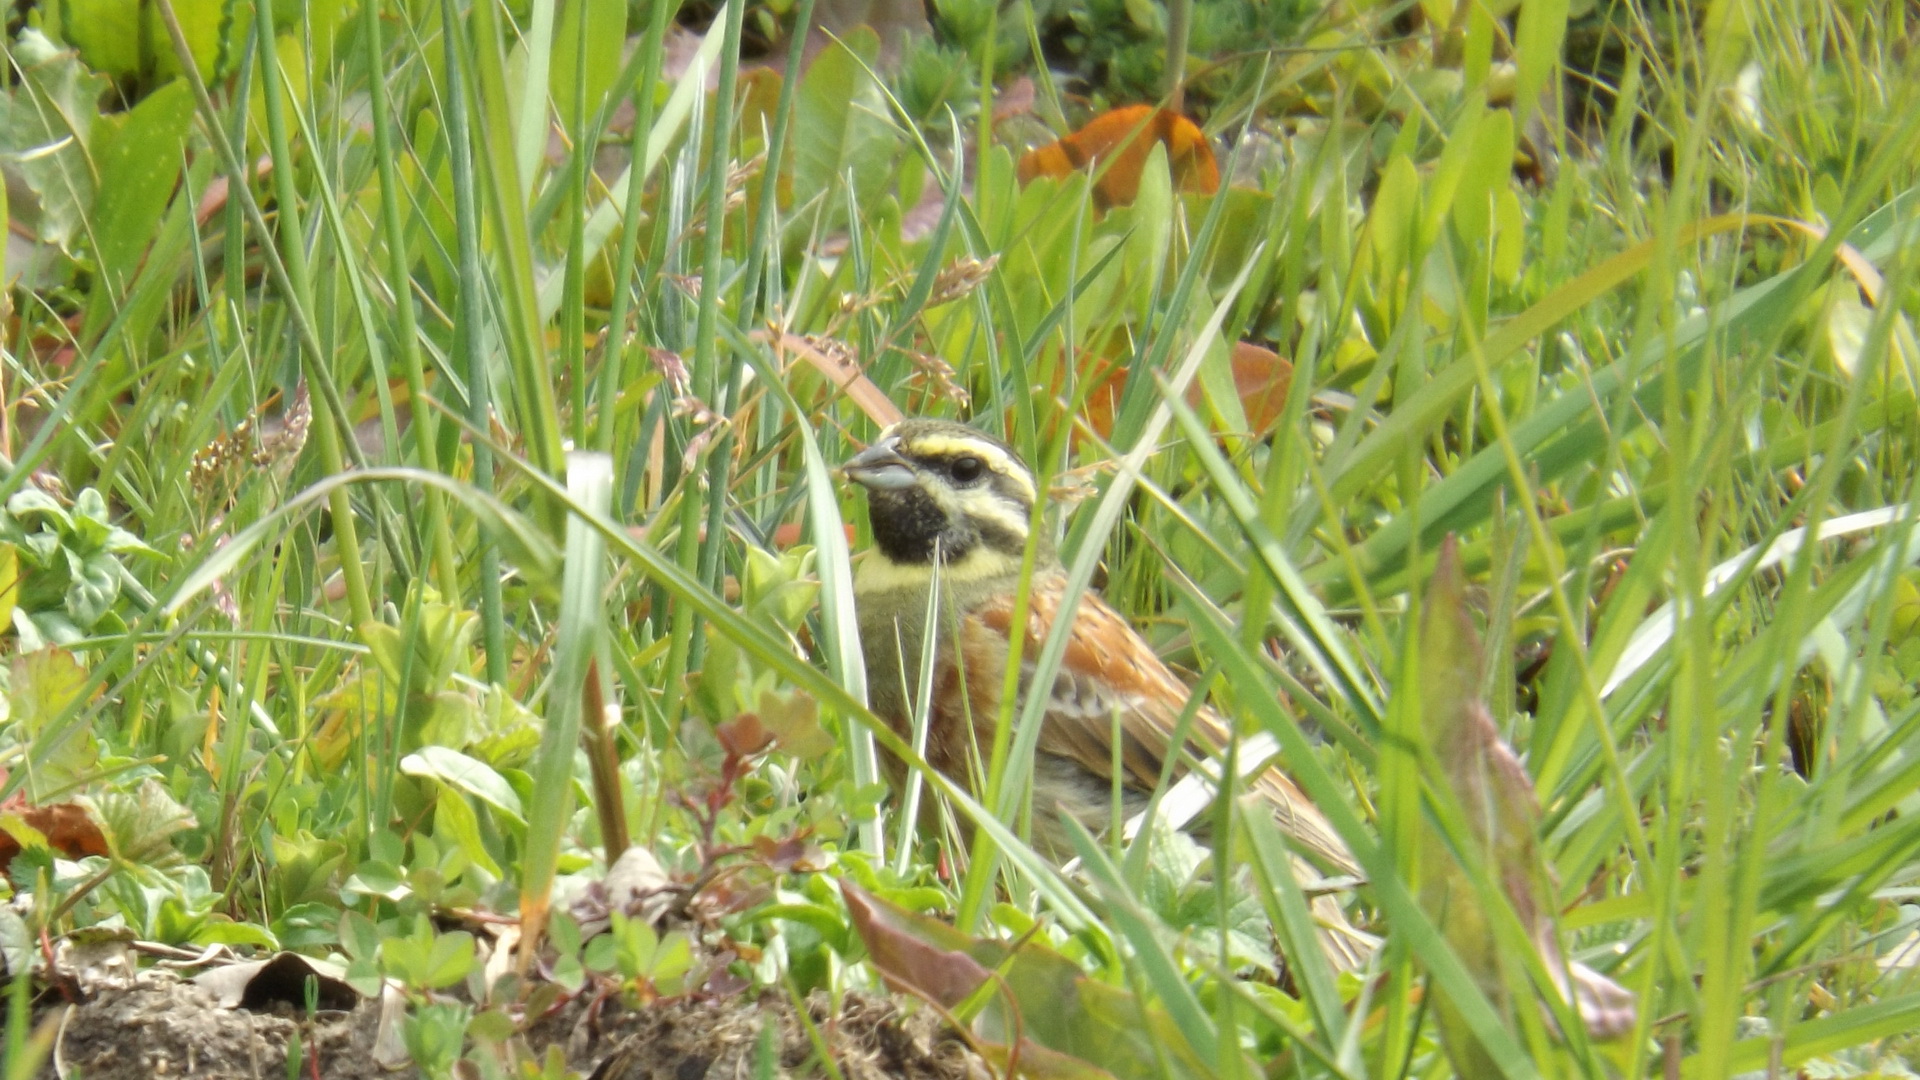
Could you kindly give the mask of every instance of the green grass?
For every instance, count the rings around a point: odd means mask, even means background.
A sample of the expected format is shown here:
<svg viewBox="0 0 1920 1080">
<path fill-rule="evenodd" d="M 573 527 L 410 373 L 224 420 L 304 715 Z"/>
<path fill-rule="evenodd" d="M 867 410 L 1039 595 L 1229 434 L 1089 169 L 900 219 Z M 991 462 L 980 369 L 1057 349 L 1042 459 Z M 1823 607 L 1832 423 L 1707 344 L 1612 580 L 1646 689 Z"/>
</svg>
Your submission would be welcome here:
<svg viewBox="0 0 1920 1080">
<path fill-rule="evenodd" d="M 1665 6 L 1525 4 L 1512 26 L 1471 10 L 1456 33 L 1303 6 L 1297 44 L 1209 72 L 1208 125 L 1235 185 L 1214 198 L 1177 192 L 1151 170 L 1135 205 L 1097 214 L 1084 177 L 1016 183 L 1016 148 L 993 140 L 980 74 L 1031 69 L 1044 24 L 1025 8 L 945 14 L 946 51 L 914 55 L 911 86 L 875 80 L 876 38 L 854 29 L 794 83 L 736 59 L 747 9 L 725 7 L 687 73 L 662 76 L 668 9 L 617 7 L 314 4 L 223 21 L 213 0 L 176 0 L 183 49 L 201 60 L 194 86 L 155 7 L 151 56 L 126 56 L 107 16 L 13 34 L 6 124 L 17 280 L 6 357 L 1 604 L 12 616 L 6 791 L 38 804 L 93 797 L 115 847 L 75 871 L 32 843 L 11 874 L 49 934 L 119 920 L 147 939 L 331 951 L 426 986 L 470 975 L 416 918 L 435 904 L 539 914 L 555 881 L 601 873 L 608 822 L 573 797 L 622 788 L 615 819 L 683 882 L 770 890 L 687 931 L 754 947 L 738 974 L 799 989 L 878 986 L 872 942 L 934 942 L 1001 971 L 1015 1002 L 1074 1002 L 1034 1038 L 1128 1076 L 1449 1076 L 1473 1039 L 1504 1076 L 1728 1076 L 1771 1067 L 1898 1075 L 1919 1056 L 1920 995 L 1903 942 L 1919 928 L 1920 538 L 1915 531 L 1920 82 L 1904 8 L 1753 0 L 1676 24 Z M 1366 979 L 1338 977 L 1303 952 L 1309 910 L 1266 823 L 1219 818 L 1219 851 L 1087 841 L 1084 876 L 1067 877 L 1020 843 L 1035 716 L 1007 715 L 979 797 L 929 773 L 923 798 L 977 830 L 907 829 L 879 778 L 888 736 L 866 715 L 849 579 L 865 515 L 831 473 L 878 425 L 781 334 L 839 347 L 902 409 L 968 417 L 1009 439 L 1049 481 L 1093 492 L 1053 520 L 1075 588 L 1093 583 L 1252 733 L 1269 733 L 1368 869 L 1353 906 L 1386 941 Z M 1483 854 L 1434 723 L 1481 699 L 1538 789 L 1538 818 L 1504 819 Z M 1559 923 L 1558 949 L 1634 992 L 1638 1018 L 1624 1038 L 1590 1041 L 1557 996 L 1511 877 L 1524 870 Z M 1251 433 L 1226 358 L 1231 341 L 1265 341 L 1293 362 L 1294 392 L 1277 424 Z M 1421 635 L 1423 599 L 1446 536 L 1458 549 L 1477 650 Z M 1135 371 L 1108 432 L 1080 429 L 1086 356 Z M 956 922 L 964 938 L 895 912 L 863 941 L 837 881 Z M 612 740 L 574 764 L 599 694 L 620 708 Z M 311 427 L 277 445 L 256 437 L 295 399 L 311 402 Z M 1001 1042 L 1015 1005 L 947 1001 Z M 1010 960 L 998 944 L 1031 932 L 1066 959 Z M 1438 882 L 1475 897 L 1483 927 L 1431 902 Z M 1258 975 L 1274 940 L 1295 947 L 1288 979 Z M 623 985 L 673 989 L 660 968 L 626 966 Z M 943 289 L 968 262 L 998 261 L 975 287 Z M 1596 63 L 1562 67 L 1562 40 L 1595 49 Z M 501 1014 L 512 988 L 481 990 L 473 1009 Z M 467 1013 L 423 1011 L 457 1040 Z"/>
</svg>

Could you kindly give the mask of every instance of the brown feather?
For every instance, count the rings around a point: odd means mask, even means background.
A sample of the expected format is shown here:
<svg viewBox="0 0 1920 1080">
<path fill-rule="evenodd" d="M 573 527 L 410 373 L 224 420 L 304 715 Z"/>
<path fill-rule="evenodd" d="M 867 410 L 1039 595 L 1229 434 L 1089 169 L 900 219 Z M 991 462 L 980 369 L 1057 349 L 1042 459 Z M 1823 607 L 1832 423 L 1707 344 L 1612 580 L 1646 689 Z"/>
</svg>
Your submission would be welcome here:
<svg viewBox="0 0 1920 1080">
<path fill-rule="evenodd" d="M 1117 712 L 1123 741 L 1123 785 L 1140 792 L 1150 791 L 1158 782 L 1177 724 L 1191 693 L 1121 616 L 1094 594 L 1084 594 L 1071 614 L 1075 624 L 1054 689 L 1059 700 L 1062 683 L 1101 686 L 1110 697 L 1103 708 L 1049 707 L 1037 745 L 1038 753 L 1069 759 L 1104 784 L 1111 783 L 1113 714 Z M 1015 605 L 1014 596 L 996 596 L 975 605 L 964 617 L 962 653 L 975 658 L 996 658 L 966 679 L 975 722 L 992 725 L 997 709 Z M 1284 830 L 1318 861 L 1339 872 L 1358 875 L 1361 871 L 1331 825 L 1298 787 L 1275 767 L 1253 778 L 1250 789 L 1272 806 Z M 1059 614 L 1065 585 L 1064 574 L 1036 576 L 1031 589 L 1022 665 L 1032 665 Z M 1217 755 L 1233 735 L 1219 713 L 1202 704 L 1189 726 L 1193 754 Z"/>
</svg>

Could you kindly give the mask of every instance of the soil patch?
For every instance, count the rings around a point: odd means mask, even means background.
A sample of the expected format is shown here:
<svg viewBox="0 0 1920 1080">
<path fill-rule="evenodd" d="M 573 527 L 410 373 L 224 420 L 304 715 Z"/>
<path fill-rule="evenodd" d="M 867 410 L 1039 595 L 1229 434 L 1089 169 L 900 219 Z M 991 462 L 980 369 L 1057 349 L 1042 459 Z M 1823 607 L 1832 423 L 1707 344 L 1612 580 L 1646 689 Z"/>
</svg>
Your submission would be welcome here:
<svg viewBox="0 0 1920 1080">
<path fill-rule="evenodd" d="M 130 987 L 98 987 L 84 1002 L 46 1004 L 36 1012 L 36 1022 L 54 1025 L 56 1033 L 51 1055 L 42 1065 L 37 1077 L 80 1076 L 90 1080 L 155 1080 L 172 1077 L 285 1079 L 289 1048 L 298 1045 L 318 1055 L 318 1074 L 331 1080 L 391 1080 L 373 1061 L 372 1051 L 378 1019 L 378 1005 L 364 1004 L 349 1012 L 320 1011 L 308 1022 L 283 1003 L 257 1011 L 224 1008 L 209 991 L 166 972 L 143 972 Z"/>
<path fill-rule="evenodd" d="M 926 1008 L 880 995 L 847 994 L 837 1004 L 818 993 L 806 1003 L 804 1020 L 785 997 L 771 991 L 757 999 L 665 1002 L 639 1009 L 578 998 L 533 1024 L 516 1042 L 536 1059 L 558 1046 L 574 1074 L 594 1080 L 723 1080 L 755 1075 L 763 1054 L 773 1057 L 782 1076 L 823 1076 L 822 1047 L 846 1080 L 984 1080 L 993 1073 Z M 125 987 L 97 987 L 82 1003 L 43 1002 L 35 1017 L 59 1033 L 38 1077 L 77 1076 L 93 1080 L 155 1080 L 179 1076 L 217 1080 L 284 1080 L 291 1047 L 304 1055 L 300 1075 L 339 1080 L 369 1080 L 418 1075 L 415 1069 L 387 1072 L 374 1061 L 379 1005 L 368 1001 L 349 1011 L 320 1011 L 309 1019 L 283 1003 L 257 1010 L 224 1008 L 211 993 L 166 971 L 147 971 Z"/>
<path fill-rule="evenodd" d="M 770 992 L 759 1000 L 721 1003 L 681 1002 L 622 1013 L 604 1024 L 599 1042 L 611 1052 L 580 1056 L 598 1059 L 591 1080 L 726 1080 L 757 1075 L 762 1053 L 774 1058 L 780 1074 L 795 1076 L 824 1075 L 820 1064 L 822 1048 L 831 1053 L 839 1074 L 849 1080 L 984 1080 L 992 1074 L 965 1044 L 945 1031 L 937 1016 L 925 1008 L 904 1008 L 893 999 L 859 994 L 844 995 L 836 1009 L 825 994 L 816 994 L 806 1004 L 806 1024 L 786 998 Z M 761 1039 L 771 1024 L 772 1036 L 764 1051 Z M 538 1046 L 541 1032 L 536 1028 L 528 1041 Z"/>
</svg>

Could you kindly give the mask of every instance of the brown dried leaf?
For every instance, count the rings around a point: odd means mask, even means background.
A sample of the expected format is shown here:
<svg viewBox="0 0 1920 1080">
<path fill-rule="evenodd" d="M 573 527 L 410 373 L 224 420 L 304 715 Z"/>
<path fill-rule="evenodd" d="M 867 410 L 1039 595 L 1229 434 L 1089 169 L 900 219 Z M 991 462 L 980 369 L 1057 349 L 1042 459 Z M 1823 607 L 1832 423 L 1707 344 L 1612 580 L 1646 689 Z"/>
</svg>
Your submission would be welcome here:
<svg viewBox="0 0 1920 1080">
<path fill-rule="evenodd" d="M 992 973 L 999 984 L 985 999 L 971 1024 L 974 1046 L 1004 1067 L 1012 1062 L 1020 1074 L 1045 1080 L 1195 1080 L 1216 1075 L 1216 1062 L 1201 1060 L 1162 1007 L 1085 974 L 1073 960 L 1029 939 L 1014 943 L 972 938 L 938 920 L 889 904 L 843 879 L 841 885 L 854 923 L 875 964 L 892 984 L 920 994 L 950 1010 L 967 1001 Z"/>
<path fill-rule="evenodd" d="M 852 347 L 833 339 L 811 336 L 804 337 L 777 331 L 769 331 L 771 342 L 779 354 L 791 353 L 805 361 L 841 391 L 875 423 L 884 427 L 900 421 L 904 414 L 863 372 L 854 358 Z"/>
<path fill-rule="evenodd" d="M 106 838 L 86 807 L 79 803 L 70 802 L 33 806 L 26 805 L 23 798 L 17 797 L 0 810 L 0 877 L 6 874 L 13 859 L 27 846 L 45 847 L 70 860 L 110 854 Z"/>
<path fill-rule="evenodd" d="M 1286 405 L 1292 377 L 1292 363 L 1266 347 L 1243 341 L 1234 343 L 1230 357 L 1232 376 L 1251 435 L 1264 435 L 1278 422 Z M 1116 412 L 1131 374 L 1122 357 L 1131 354 L 1131 341 L 1123 335 L 1116 335 L 1106 348 L 1114 355 L 1105 355 L 1098 345 L 1079 355 L 1079 376 L 1089 386 L 1082 413 L 1088 425 L 1103 438 L 1110 437 Z M 1189 405 L 1199 408 L 1204 402 L 1204 389 L 1198 380 L 1188 386 L 1186 398 Z M 1056 395 L 1062 388 L 1056 380 Z"/>
<path fill-rule="evenodd" d="M 909 913 L 877 899 L 844 879 L 841 885 L 850 915 L 875 967 L 891 985 L 952 1010 L 968 999 L 991 977 L 991 972 L 964 951 L 965 936 L 939 923 L 946 934 L 925 926 Z"/>
<path fill-rule="evenodd" d="M 762 835 L 754 838 L 752 845 L 756 856 L 770 868 L 783 872 L 814 873 L 825 868 L 827 862 L 823 850 L 802 836 L 779 838 Z"/>
<path fill-rule="evenodd" d="M 760 753 L 773 744 L 775 735 L 768 731 L 756 714 L 747 711 L 719 724 L 715 728 L 715 736 L 728 754 L 738 758 L 748 758 Z"/>
</svg>

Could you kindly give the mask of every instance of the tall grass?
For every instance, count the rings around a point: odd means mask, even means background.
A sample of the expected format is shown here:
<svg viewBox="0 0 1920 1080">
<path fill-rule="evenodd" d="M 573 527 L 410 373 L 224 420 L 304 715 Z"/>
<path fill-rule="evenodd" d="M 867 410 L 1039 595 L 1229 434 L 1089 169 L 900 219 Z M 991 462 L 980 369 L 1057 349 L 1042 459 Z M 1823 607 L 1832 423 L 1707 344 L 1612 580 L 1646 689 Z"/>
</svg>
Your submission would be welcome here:
<svg viewBox="0 0 1920 1080">
<path fill-rule="evenodd" d="M 1713 7 L 1691 28 L 1662 6 L 1606 5 L 1574 26 L 1614 31 L 1595 74 L 1559 67 L 1566 6 L 1526 4 L 1516 28 L 1473 13 L 1448 64 L 1374 14 L 1312 18 L 1309 50 L 1271 55 L 1211 115 L 1255 181 L 1210 198 L 1179 193 L 1151 169 L 1134 206 L 1096 213 L 1085 177 L 1017 184 L 1008 147 L 960 139 L 964 117 L 919 129 L 875 75 L 876 39 L 850 30 L 796 82 L 741 64 L 742 0 L 723 6 L 685 69 L 666 75 L 671 5 L 647 5 L 628 56 L 603 47 L 628 28 L 616 9 L 535 3 L 260 9 L 194 91 L 179 183 L 127 271 L 16 292 L 5 493 L 41 474 L 99 489 L 155 554 L 127 557 L 134 607 L 77 639 L 92 683 L 15 754 L 44 768 L 79 727 L 162 782 L 197 820 L 181 846 L 222 868 L 209 887 L 264 941 L 325 947 L 336 885 L 371 867 L 433 871 L 449 902 L 502 902 L 526 861 L 577 870 L 600 831 L 590 816 L 516 815 L 496 787 L 434 771 L 415 751 L 450 746 L 524 796 L 567 788 L 569 769 L 532 763 L 533 724 L 577 725 L 585 659 L 604 630 L 635 837 L 691 860 L 693 830 L 675 797 L 715 756 L 706 706 L 798 691 L 817 701 L 835 749 L 770 765 L 793 783 L 752 790 L 725 825 L 730 841 L 804 823 L 845 873 L 936 898 L 970 933 L 1012 933 L 1032 919 L 1094 974 L 1153 1003 L 1222 1075 L 1259 1053 L 1276 1075 L 1445 1076 L 1426 994 L 1463 1009 L 1505 1076 L 1697 1075 L 1912 1061 L 1920 1004 L 1907 955 L 1920 854 L 1914 481 L 1920 85 L 1903 8 L 1768 0 Z M 1200 916 L 1168 892 L 1254 879 L 1260 924 L 1296 946 L 1307 939 L 1304 899 L 1265 827 L 1191 876 L 1086 848 L 1087 889 L 1020 843 L 1039 708 L 1008 709 L 979 793 L 923 770 L 928 799 L 977 824 L 970 847 L 889 816 L 874 749 L 905 750 L 865 712 L 843 524 L 864 519 L 830 471 L 879 425 L 789 334 L 837 340 L 877 390 L 908 410 L 967 416 L 1010 439 L 1051 485 L 1094 489 L 1050 518 L 1076 591 L 1104 572 L 1107 597 L 1252 731 L 1267 731 L 1368 869 L 1355 904 L 1386 938 L 1364 981 L 1300 960 L 1285 990 L 1233 978 L 1231 888 Z M 1633 1032 L 1603 1045 L 1501 1004 L 1420 896 L 1420 839 L 1443 825 L 1421 727 L 1418 597 L 1445 536 L 1457 536 L 1488 664 L 1468 674 L 1534 781 L 1565 951 L 1638 996 Z M 304 384 L 314 402 L 310 452 L 209 488 L 192 465 L 214 438 Z M 1250 432 L 1227 365 L 1230 342 L 1268 340 L 1293 361 L 1293 393 L 1271 430 Z M 824 945 L 786 907 L 740 928 L 812 979 Z M 1134 373 L 1110 425 L 1086 426 L 1086 356 L 1118 360 Z M 610 511 L 570 492 L 567 446 L 612 453 Z M 774 563 L 821 602 L 784 623 L 755 576 Z M 960 296 L 935 288 L 957 266 L 999 261 Z M 777 563 L 789 525 L 804 525 L 813 562 Z M 613 555 L 606 583 L 556 557 L 601 559 L 582 522 Z M 918 238 L 902 222 L 927 190 L 941 211 Z M 1512 171 L 1516 148 L 1552 164 L 1533 180 Z M 827 966 L 839 985 L 875 982 L 870 970 Z M 103 217 L 80 252 L 115 242 Z M 224 208 L 195 214 L 219 177 Z"/>
</svg>

